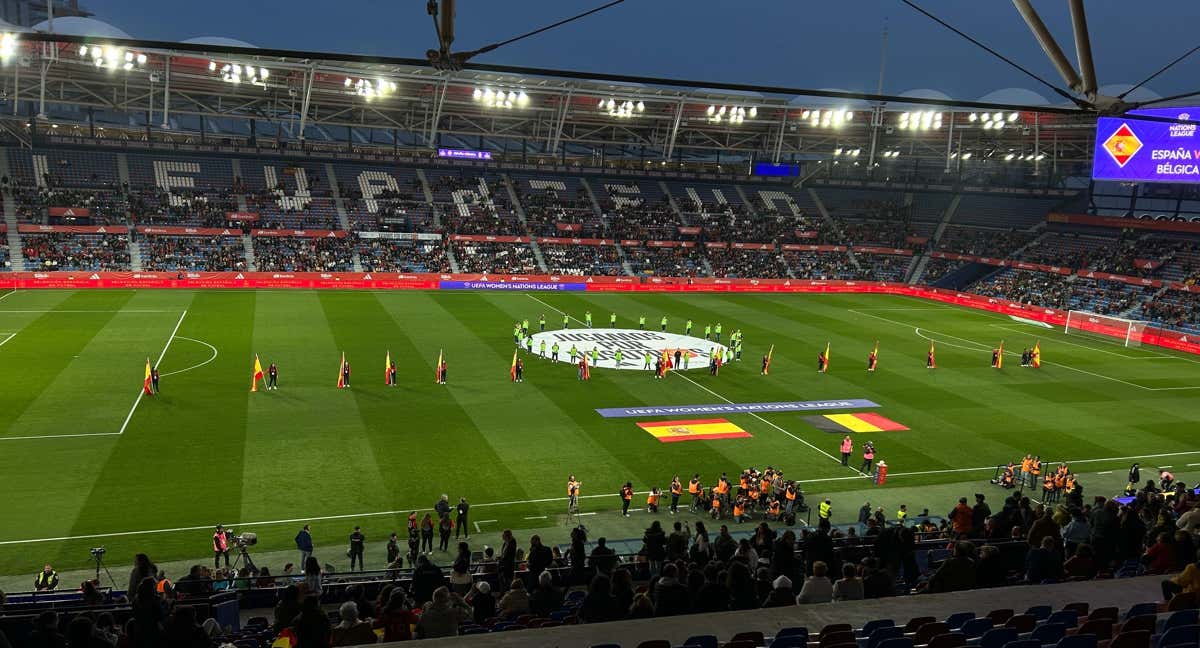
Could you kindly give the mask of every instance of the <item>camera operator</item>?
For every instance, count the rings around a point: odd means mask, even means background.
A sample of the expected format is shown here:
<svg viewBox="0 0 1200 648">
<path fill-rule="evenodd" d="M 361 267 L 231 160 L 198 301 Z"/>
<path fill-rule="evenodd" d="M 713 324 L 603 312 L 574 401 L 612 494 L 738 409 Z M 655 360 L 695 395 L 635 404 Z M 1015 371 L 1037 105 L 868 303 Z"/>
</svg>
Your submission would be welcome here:
<svg viewBox="0 0 1200 648">
<path fill-rule="evenodd" d="M 214 555 L 214 569 L 219 568 L 221 559 L 223 556 L 226 568 L 230 566 L 229 554 L 230 534 L 225 531 L 223 525 L 218 524 L 215 529 L 212 539 L 212 547 Z"/>
</svg>

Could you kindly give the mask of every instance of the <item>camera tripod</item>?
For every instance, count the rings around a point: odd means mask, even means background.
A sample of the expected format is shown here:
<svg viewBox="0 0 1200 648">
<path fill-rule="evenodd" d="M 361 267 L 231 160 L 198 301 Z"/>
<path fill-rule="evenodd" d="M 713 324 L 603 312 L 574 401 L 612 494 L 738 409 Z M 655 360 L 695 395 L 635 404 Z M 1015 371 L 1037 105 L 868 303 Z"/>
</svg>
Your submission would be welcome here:
<svg viewBox="0 0 1200 648">
<path fill-rule="evenodd" d="M 251 572 L 257 573 L 258 570 L 247 550 L 246 545 L 238 543 L 236 547 L 238 551 L 238 554 L 234 561 L 232 568 L 235 574 L 239 563 L 243 563 Z"/>
<path fill-rule="evenodd" d="M 106 565 L 103 564 L 103 559 L 104 553 L 93 552 L 92 557 L 95 563 L 95 582 L 100 584 L 100 571 L 103 569 L 114 589 L 117 587 L 115 580 Z"/>
</svg>

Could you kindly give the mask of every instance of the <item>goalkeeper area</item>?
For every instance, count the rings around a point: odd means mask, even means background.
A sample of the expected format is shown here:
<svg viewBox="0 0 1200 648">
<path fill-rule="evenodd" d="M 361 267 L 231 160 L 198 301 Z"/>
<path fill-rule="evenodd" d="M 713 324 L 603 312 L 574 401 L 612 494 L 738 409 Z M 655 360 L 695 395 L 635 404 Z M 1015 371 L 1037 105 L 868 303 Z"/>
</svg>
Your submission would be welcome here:
<svg viewBox="0 0 1200 648">
<path fill-rule="evenodd" d="M 1200 451 L 1193 440 L 1200 420 L 1200 358 L 1142 343 L 1153 330 L 1126 320 L 1074 313 L 1065 332 L 998 314 L 907 297 L 867 294 L 609 293 L 427 291 L 21 290 L 0 303 L 0 482 L 4 490 L 0 518 L 0 588 L 28 587 L 29 575 L 47 561 L 63 572 L 90 568 L 90 547 L 106 546 L 114 573 L 141 550 L 157 561 L 210 561 L 209 540 L 215 523 L 258 534 L 257 552 L 294 561 L 293 536 L 308 521 L 320 554 L 342 567 L 346 535 L 359 524 L 373 544 L 404 528 L 409 511 L 426 511 L 444 494 L 472 502 L 472 543 L 494 545 L 505 527 L 565 543 L 570 528 L 564 486 L 572 473 L 583 483 L 581 505 L 588 526 L 611 538 L 640 537 L 647 520 L 619 516 L 619 486 L 630 480 L 638 493 L 699 473 L 707 485 L 721 474 L 771 466 L 800 481 L 809 502 L 832 498 L 836 520 L 852 521 L 861 503 L 920 511 L 978 491 L 998 503 L 1004 492 L 988 484 L 997 467 L 1030 453 L 1071 465 L 1090 495 L 1116 494 L 1130 462 L 1171 467 L 1178 479 L 1192 485 L 1200 476 Z M 711 374 L 703 358 L 656 381 L 638 354 L 634 371 L 595 366 L 586 382 L 564 356 L 560 364 L 521 349 L 524 382 L 510 381 L 514 322 L 547 320 L 546 330 L 580 329 L 589 310 L 598 326 L 630 330 L 630 339 L 658 332 L 664 315 L 670 333 L 703 338 L 706 325 L 743 333 L 743 355 Z M 890 468 L 887 485 L 877 486 L 856 470 L 867 439 Z M 250 392 L 254 355 L 279 367 L 279 390 Z M 161 371 L 161 394 L 139 397 L 147 357 Z M 341 354 L 353 367 L 351 389 L 336 388 Z M 848 432 L 856 448 L 849 467 L 842 465 L 838 445 Z M 1022 367 L 1018 355 L 1038 344 L 1041 368 Z M 435 384 L 433 368 L 441 353 L 449 366 L 447 385 Z M 398 386 L 385 385 L 385 356 L 396 362 Z M 990 367 L 991 352 L 1002 343 L 1008 360 L 1000 370 Z M 672 406 L 724 407 L 725 412 L 683 413 Z M 1096 337 L 1096 329 L 1123 328 L 1124 339 Z M 829 371 L 817 373 L 817 355 L 829 348 Z M 720 433 L 709 439 L 678 440 L 694 430 Z M 597 409 L 631 409 L 631 416 L 605 417 Z M 867 372 L 867 356 L 878 344 L 878 369 Z M 762 357 L 774 346 L 768 375 L 760 375 Z M 752 402 L 772 404 L 755 412 L 736 409 Z M 931 345 L 937 369 L 925 368 Z"/>
<path fill-rule="evenodd" d="M 1162 327 L 1151 322 L 1123 318 L 1078 310 L 1070 310 L 1064 325 L 1064 332 L 1069 335 L 1083 336 L 1127 347 L 1141 347 L 1144 343 L 1153 343 L 1162 331 Z"/>
</svg>

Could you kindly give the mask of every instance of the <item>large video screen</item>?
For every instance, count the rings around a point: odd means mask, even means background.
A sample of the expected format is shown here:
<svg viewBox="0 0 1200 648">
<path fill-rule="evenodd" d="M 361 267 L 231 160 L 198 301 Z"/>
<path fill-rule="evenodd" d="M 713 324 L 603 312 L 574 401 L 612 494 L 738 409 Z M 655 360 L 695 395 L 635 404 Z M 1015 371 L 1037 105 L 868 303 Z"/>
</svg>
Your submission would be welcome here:
<svg viewBox="0 0 1200 648">
<path fill-rule="evenodd" d="M 1138 182 L 1167 182 L 1200 183 L 1200 142 L 1196 124 L 1148 121 L 1137 118 L 1142 115 L 1164 118 L 1200 121 L 1200 108 L 1184 108 L 1177 107 L 1132 111 L 1123 117 L 1100 117 L 1097 126 L 1093 170 L 1093 179 Z"/>
</svg>

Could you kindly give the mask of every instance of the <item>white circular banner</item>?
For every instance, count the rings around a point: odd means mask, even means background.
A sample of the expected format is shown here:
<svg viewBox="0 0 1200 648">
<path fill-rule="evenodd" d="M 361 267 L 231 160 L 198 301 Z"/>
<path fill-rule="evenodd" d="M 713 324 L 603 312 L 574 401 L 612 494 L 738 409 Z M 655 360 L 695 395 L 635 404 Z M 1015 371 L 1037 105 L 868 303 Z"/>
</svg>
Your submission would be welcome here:
<svg viewBox="0 0 1200 648">
<path fill-rule="evenodd" d="M 545 342 L 545 357 L 554 360 L 554 343 L 559 345 L 558 361 L 570 362 L 570 351 L 573 345 L 579 354 L 587 354 L 590 362 L 593 348 L 597 350 L 597 361 L 593 366 L 629 370 L 646 370 L 645 354 L 649 351 L 651 367 L 656 359 L 661 357 L 665 349 L 673 364 L 676 350 L 680 352 L 680 364 L 674 369 L 708 369 L 710 356 L 720 349 L 724 361 L 730 359 L 730 351 L 726 346 L 701 338 L 673 333 L 645 330 L 600 328 L 588 328 L 547 331 L 533 334 L 533 354 L 541 355 L 541 343 Z M 619 349 L 622 357 L 619 366 L 615 358 Z"/>
</svg>

